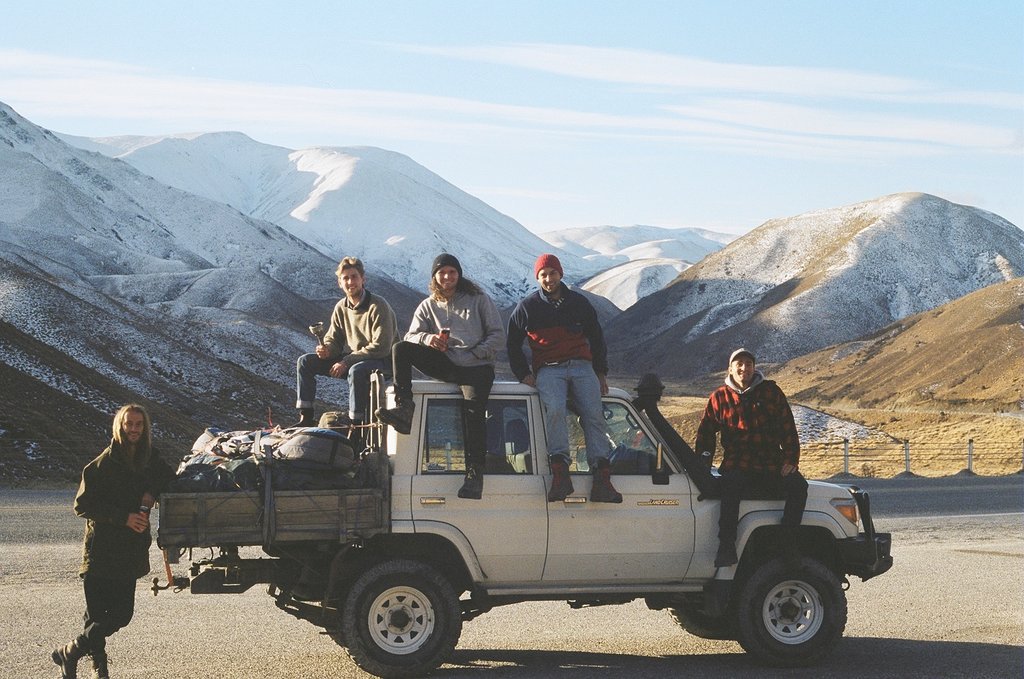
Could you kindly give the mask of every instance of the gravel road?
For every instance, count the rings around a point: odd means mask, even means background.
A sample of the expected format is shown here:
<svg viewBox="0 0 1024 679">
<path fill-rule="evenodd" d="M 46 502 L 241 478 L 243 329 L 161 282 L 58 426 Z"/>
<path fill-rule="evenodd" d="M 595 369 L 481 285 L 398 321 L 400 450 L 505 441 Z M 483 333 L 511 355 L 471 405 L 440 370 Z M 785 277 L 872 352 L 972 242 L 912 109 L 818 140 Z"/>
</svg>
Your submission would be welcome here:
<svg viewBox="0 0 1024 679">
<path fill-rule="evenodd" d="M 850 615 L 844 638 L 830 659 L 806 671 L 766 669 L 752 664 L 737 643 L 701 640 L 679 630 L 664 612 L 648 610 L 641 602 L 575 611 L 558 602 L 527 603 L 497 609 L 466 624 L 453 660 L 434 675 L 440 677 L 653 677 L 689 676 L 712 677 L 1021 677 L 1024 670 L 1024 578 L 1024 505 L 1020 476 L 979 479 L 857 481 L 872 493 L 877 528 L 894 533 L 895 567 L 888 573 L 864 584 L 855 578 L 848 593 Z M 198 595 L 164 592 L 155 598 L 140 580 L 135 620 L 108 643 L 112 676 L 178 679 L 212 676 L 222 679 L 364 677 L 338 646 L 312 626 L 280 612 L 259 586 L 241 595 Z M 79 632 L 83 601 L 76 571 L 82 522 L 70 512 L 71 491 L 0 491 L 0 596 L 5 614 L 0 621 L 0 679 L 58 677 L 50 651 Z"/>
</svg>

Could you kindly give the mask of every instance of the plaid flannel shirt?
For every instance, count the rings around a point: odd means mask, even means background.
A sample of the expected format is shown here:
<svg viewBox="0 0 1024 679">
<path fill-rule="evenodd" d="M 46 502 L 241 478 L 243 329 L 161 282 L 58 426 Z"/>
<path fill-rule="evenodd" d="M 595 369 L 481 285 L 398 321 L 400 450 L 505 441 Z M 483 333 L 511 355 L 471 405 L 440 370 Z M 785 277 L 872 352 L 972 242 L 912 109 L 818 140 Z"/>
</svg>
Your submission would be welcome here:
<svg viewBox="0 0 1024 679">
<path fill-rule="evenodd" d="M 798 467 L 800 452 L 800 444 L 792 412 L 785 395 L 775 382 L 765 380 L 741 394 L 725 384 L 711 394 L 697 431 L 696 450 L 700 454 L 706 451 L 712 454 L 708 464 L 712 462 L 716 449 L 716 433 L 720 432 L 723 455 L 720 471 L 740 470 L 779 474 L 784 463 Z"/>
</svg>

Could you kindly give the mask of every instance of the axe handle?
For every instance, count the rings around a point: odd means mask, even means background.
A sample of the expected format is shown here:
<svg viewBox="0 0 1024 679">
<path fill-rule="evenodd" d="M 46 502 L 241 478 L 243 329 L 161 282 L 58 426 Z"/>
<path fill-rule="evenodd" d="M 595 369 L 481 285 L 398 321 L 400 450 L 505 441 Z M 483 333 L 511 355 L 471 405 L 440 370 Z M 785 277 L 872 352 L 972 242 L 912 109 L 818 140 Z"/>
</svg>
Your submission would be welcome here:
<svg viewBox="0 0 1024 679">
<path fill-rule="evenodd" d="M 168 553 L 165 547 L 162 552 L 165 569 L 165 574 L 169 585 L 173 583 L 173 575 L 171 567 L 169 561 Z"/>
</svg>

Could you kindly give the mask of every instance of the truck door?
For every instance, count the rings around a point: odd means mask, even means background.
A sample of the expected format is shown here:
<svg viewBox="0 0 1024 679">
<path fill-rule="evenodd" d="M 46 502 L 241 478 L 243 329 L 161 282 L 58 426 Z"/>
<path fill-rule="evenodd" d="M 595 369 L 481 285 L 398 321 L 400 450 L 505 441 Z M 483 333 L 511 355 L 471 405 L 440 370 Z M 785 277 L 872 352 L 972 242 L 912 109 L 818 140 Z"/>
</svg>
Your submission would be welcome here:
<svg viewBox="0 0 1024 679">
<path fill-rule="evenodd" d="M 427 397 L 426 402 L 426 432 L 420 453 L 419 469 L 412 482 L 412 513 L 416 532 L 438 532 L 446 534 L 453 530 L 464 536 L 472 548 L 487 579 L 496 582 L 535 582 L 541 579 L 547 542 L 547 515 L 544 479 L 535 469 L 533 433 L 538 425 L 532 423 L 528 399 L 521 397 L 503 398 L 492 393 L 488 405 L 488 450 L 484 479 L 483 496 L 480 500 L 462 499 L 457 496 L 465 471 L 462 415 L 459 397 L 447 394 Z"/>
<path fill-rule="evenodd" d="M 657 448 L 628 402 L 607 398 L 604 408 L 613 485 L 624 496 L 621 504 L 593 503 L 589 500 L 592 478 L 587 463 L 583 434 L 576 417 L 569 414 L 570 449 L 575 457 L 570 467 L 575 492 L 564 501 L 548 504 L 550 531 L 547 562 L 543 576 L 545 582 L 577 581 L 618 583 L 643 581 L 662 582 L 683 580 L 694 551 L 693 489 L 685 473 L 671 473 L 667 485 L 655 485 L 652 475 L 657 459 Z M 550 485 L 549 470 L 544 479 Z"/>
</svg>

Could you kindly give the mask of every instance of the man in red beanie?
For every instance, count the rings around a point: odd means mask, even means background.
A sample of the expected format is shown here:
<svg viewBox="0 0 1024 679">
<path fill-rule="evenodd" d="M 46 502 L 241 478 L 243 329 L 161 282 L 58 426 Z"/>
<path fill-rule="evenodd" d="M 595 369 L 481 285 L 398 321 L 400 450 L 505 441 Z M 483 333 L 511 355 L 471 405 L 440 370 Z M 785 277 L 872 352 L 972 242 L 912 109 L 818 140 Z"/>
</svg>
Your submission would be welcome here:
<svg viewBox="0 0 1024 679">
<path fill-rule="evenodd" d="M 543 403 L 550 465 L 553 477 L 548 496 L 550 502 L 562 501 L 574 492 L 569 472 L 569 448 L 566 405 L 570 395 L 584 431 L 588 465 L 594 477 L 590 501 L 622 503 L 622 496 L 611 484 L 608 457 L 609 449 L 600 397 L 608 392 L 606 346 L 596 312 L 585 296 L 569 289 L 562 281 L 563 268 L 554 254 L 542 254 L 535 262 L 533 271 L 541 289 L 520 301 L 509 320 L 506 343 L 512 371 L 521 382 L 537 388 Z M 528 340 L 533 362 L 527 360 L 523 348 L 523 340 Z"/>
</svg>

